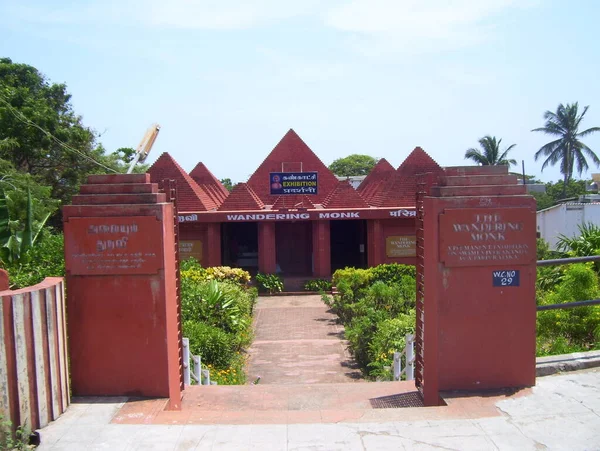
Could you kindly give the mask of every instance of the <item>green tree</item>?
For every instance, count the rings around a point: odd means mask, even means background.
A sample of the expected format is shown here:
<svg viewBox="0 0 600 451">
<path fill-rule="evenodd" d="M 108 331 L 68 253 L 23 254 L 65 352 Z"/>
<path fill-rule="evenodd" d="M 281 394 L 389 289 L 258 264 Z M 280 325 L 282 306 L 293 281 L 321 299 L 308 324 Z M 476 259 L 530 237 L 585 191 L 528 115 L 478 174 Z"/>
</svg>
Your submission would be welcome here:
<svg viewBox="0 0 600 451">
<path fill-rule="evenodd" d="M 336 176 L 356 176 L 367 175 L 376 164 L 379 159 L 366 155 L 353 154 L 346 157 L 337 159 L 330 164 L 329 168 Z"/>
<path fill-rule="evenodd" d="M 24 64 L 13 63 L 9 58 L 0 58 L 0 159 L 10 162 L 16 171 L 30 174 L 40 185 L 49 187 L 52 198 L 60 200 L 64 203 L 70 201 L 71 196 L 76 193 L 88 174 L 115 171 L 119 169 L 115 158 L 105 156 L 103 146 L 97 145 L 95 133 L 89 128 L 82 124 L 81 117 L 75 114 L 70 103 L 71 95 L 67 92 L 66 85 L 51 83 L 34 67 Z"/>
<path fill-rule="evenodd" d="M 225 179 L 221 179 L 220 181 L 230 193 L 233 188 L 233 184 L 230 178 L 223 178 Z"/>
<path fill-rule="evenodd" d="M 567 185 L 571 179 L 575 167 L 580 175 L 589 168 L 586 156 L 596 165 L 600 165 L 600 158 L 585 144 L 579 139 L 596 132 L 600 131 L 600 127 L 592 127 L 580 132 L 579 127 L 589 107 L 585 106 L 583 110 L 579 115 L 578 102 L 571 104 L 559 104 L 556 112 L 548 111 L 544 112 L 545 126 L 531 130 L 537 132 L 541 132 L 558 138 L 542 146 L 535 154 L 536 161 L 542 156 L 546 158 L 542 166 L 542 171 L 549 165 L 553 166 L 560 162 L 560 170 L 564 177 L 564 184 L 563 197 L 566 197 Z"/>
<path fill-rule="evenodd" d="M 509 146 L 501 152 L 500 147 L 502 139 L 497 140 L 495 136 L 486 135 L 478 141 L 482 150 L 471 148 L 468 149 L 465 154 L 465 159 L 469 159 L 482 166 L 491 165 L 516 165 L 516 160 L 512 159 L 508 159 L 508 154 L 517 144 L 513 144 Z"/>
</svg>

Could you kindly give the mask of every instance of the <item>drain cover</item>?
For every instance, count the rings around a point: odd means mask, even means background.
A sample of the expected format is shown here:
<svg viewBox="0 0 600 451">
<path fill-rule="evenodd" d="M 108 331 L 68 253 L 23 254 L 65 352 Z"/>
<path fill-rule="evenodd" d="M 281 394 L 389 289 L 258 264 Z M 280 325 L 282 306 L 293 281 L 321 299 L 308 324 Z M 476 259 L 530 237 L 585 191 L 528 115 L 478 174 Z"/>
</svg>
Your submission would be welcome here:
<svg viewBox="0 0 600 451">
<path fill-rule="evenodd" d="M 399 408 L 416 407 L 424 407 L 421 397 L 417 391 L 408 393 L 386 396 L 370 399 L 370 402 L 373 409 Z"/>
</svg>

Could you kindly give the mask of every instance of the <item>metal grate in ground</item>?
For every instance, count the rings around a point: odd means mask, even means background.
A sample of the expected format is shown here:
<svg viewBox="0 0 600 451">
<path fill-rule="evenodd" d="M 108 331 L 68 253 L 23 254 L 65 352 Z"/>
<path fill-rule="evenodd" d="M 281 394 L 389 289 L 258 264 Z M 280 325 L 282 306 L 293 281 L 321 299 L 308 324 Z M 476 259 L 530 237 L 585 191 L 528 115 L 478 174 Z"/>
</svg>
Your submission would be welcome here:
<svg viewBox="0 0 600 451">
<path fill-rule="evenodd" d="M 401 408 L 416 407 L 424 407 L 421 396 L 416 392 L 405 393 L 374 398 L 369 400 L 373 409 Z"/>
</svg>

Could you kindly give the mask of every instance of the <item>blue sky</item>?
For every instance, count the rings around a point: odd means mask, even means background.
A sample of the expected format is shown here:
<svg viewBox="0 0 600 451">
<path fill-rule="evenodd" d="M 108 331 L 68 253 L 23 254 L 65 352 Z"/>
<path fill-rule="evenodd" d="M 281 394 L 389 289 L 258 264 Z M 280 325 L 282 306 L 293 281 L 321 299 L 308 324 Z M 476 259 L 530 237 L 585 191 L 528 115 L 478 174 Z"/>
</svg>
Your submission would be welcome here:
<svg viewBox="0 0 600 451">
<path fill-rule="evenodd" d="M 244 182 L 290 127 L 294 129 L 326 164 L 354 152 L 385 158 L 397 167 L 414 147 L 421 146 L 442 166 L 467 164 L 463 158 L 466 148 L 477 146 L 477 140 L 488 133 L 502 139 L 504 144 L 518 144 L 510 156 L 525 163 L 527 172 L 547 181 L 560 179 L 558 167 L 541 170 L 541 161 L 534 162 L 533 154 L 551 138 L 529 130 L 543 125 L 543 111 L 556 109 L 559 103 L 576 102 L 590 106 L 583 127 L 600 126 L 600 58 L 599 33 L 600 3 L 593 0 L 318 0 L 169 0 L 26 1 L 0 0 L 0 55 L 35 66 L 53 82 L 66 82 L 75 111 L 83 117 L 84 124 L 101 134 L 99 139 L 110 152 L 120 147 L 136 147 L 148 126 L 155 121 L 163 126 L 148 163 L 167 150 L 188 172 L 201 160 L 218 177 Z M 600 156 L 600 132 L 584 140 Z"/>
</svg>

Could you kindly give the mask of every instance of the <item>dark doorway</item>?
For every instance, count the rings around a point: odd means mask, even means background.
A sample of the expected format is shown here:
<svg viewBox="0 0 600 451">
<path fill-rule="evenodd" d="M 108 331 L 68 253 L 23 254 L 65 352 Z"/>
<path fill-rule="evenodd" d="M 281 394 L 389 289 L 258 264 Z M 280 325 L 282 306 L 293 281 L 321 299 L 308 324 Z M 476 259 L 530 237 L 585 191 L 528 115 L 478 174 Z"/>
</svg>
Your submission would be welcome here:
<svg viewBox="0 0 600 451">
<path fill-rule="evenodd" d="M 226 223 L 222 224 L 222 261 L 224 266 L 239 267 L 244 269 L 254 274 L 258 269 L 258 230 L 257 223 L 248 222 L 246 223 Z"/>
<path fill-rule="evenodd" d="M 312 275 L 312 224 L 309 220 L 304 222 L 288 222 L 276 223 L 276 255 L 277 271 L 285 275 Z"/>
<path fill-rule="evenodd" d="M 330 225 L 331 263 L 332 272 L 345 267 L 367 268 L 367 253 L 366 220 L 331 220 Z"/>
</svg>

